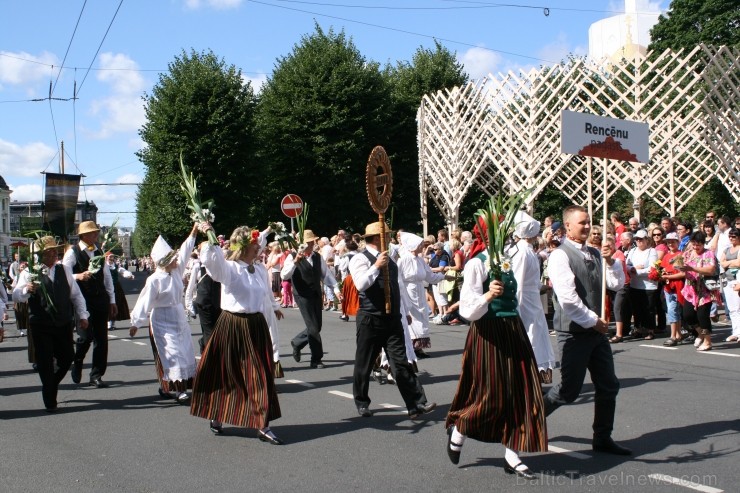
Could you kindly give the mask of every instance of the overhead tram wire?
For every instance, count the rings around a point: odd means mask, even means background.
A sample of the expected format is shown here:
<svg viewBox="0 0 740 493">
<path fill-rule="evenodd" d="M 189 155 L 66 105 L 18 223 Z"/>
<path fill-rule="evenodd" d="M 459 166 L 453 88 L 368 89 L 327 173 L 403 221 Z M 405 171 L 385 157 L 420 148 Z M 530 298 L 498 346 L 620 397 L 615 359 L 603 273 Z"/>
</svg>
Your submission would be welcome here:
<svg viewBox="0 0 740 493">
<path fill-rule="evenodd" d="M 83 13 L 87 2 L 87 0 L 85 0 L 82 7 L 75 26 L 66 51 L 60 67 L 50 95 L 52 94 L 55 89 L 60 76 L 73 41 Z"/>
<path fill-rule="evenodd" d="M 117 8 L 99 45 L 96 51 L 94 56 L 89 65 L 77 92 L 78 94 L 84 84 L 89 73 L 95 60 L 96 60 L 100 50 L 111 28 L 122 5 L 123 1 L 124 0 L 120 0 Z"/>
</svg>

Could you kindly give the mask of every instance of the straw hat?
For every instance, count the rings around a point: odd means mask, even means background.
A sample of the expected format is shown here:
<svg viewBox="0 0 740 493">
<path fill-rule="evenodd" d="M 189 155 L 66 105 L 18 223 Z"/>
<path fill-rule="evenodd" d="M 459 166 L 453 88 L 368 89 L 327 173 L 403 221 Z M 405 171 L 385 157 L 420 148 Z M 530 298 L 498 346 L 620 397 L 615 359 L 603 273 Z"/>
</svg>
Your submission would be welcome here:
<svg viewBox="0 0 740 493">
<path fill-rule="evenodd" d="M 366 238 L 372 236 L 381 235 L 381 227 L 382 223 L 378 221 L 366 226 L 365 234 L 361 237 Z M 385 223 L 385 233 L 393 233 L 389 226 Z"/>
<path fill-rule="evenodd" d="M 315 235 L 313 231 L 309 229 L 305 229 L 304 232 L 303 239 L 303 243 L 307 243 L 311 241 L 315 241 L 320 239 L 319 237 Z"/>
<path fill-rule="evenodd" d="M 62 248 L 65 246 L 63 244 L 59 244 L 53 236 L 46 236 L 36 239 L 33 244 L 34 248 L 34 252 L 43 252 L 47 250 L 54 249 Z"/>
<path fill-rule="evenodd" d="M 78 235 L 82 235 L 88 233 L 95 232 L 99 232 L 100 230 L 94 221 L 84 221 L 79 224 L 78 229 Z"/>
</svg>

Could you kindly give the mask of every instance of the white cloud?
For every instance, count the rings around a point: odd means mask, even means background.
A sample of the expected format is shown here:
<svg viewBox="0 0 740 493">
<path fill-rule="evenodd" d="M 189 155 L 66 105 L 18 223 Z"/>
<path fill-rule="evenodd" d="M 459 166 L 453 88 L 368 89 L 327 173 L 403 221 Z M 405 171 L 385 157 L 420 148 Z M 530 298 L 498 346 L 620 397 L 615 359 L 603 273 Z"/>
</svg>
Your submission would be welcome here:
<svg viewBox="0 0 740 493">
<path fill-rule="evenodd" d="M 550 43 L 543 46 L 538 52 L 537 57 L 543 60 L 543 63 L 547 64 L 552 63 L 559 63 L 567 60 L 569 55 L 585 56 L 588 52 L 587 47 L 579 46 L 571 47 L 565 33 L 560 33 L 555 40 Z"/>
<path fill-rule="evenodd" d="M 494 73 L 502 60 L 501 55 L 493 51 L 480 47 L 475 47 L 469 49 L 458 57 L 458 61 L 463 64 L 465 70 L 472 80 L 479 79 L 486 76 L 490 73 Z"/>
<path fill-rule="evenodd" d="M 28 184 L 15 186 L 8 184 L 12 192 L 11 197 L 11 201 L 42 201 L 42 186 L 39 184 Z"/>
<path fill-rule="evenodd" d="M 250 81 L 251 87 L 255 94 L 259 94 L 261 91 L 263 86 L 267 80 L 267 74 L 260 74 L 255 77 L 245 76 L 247 75 L 242 74 L 242 83 L 245 84 Z"/>
<path fill-rule="evenodd" d="M 145 122 L 145 113 L 142 95 L 146 87 L 146 82 L 138 71 L 138 64 L 127 56 L 123 54 L 103 53 L 100 57 L 100 68 L 105 69 L 98 72 L 97 79 L 102 82 L 111 86 L 111 96 L 94 100 L 91 104 L 91 111 L 94 116 L 99 116 L 102 122 L 98 131 L 94 132 L 93 137 L 102 139 L 110 137 L 113 133 L 137 131 Z"/>
<path fill-rule="evenodd" d="M 210 7 L 217 10 L 225 10 L 229 9 L 236 8 L 242 4 L 244 0 L 184 0 L 186 8 L 193 10 L 199 9 L 202 7 Z"/>
<path fill-rule="evenodd" d="M 45 51 L 40 56 L 35 56 L 25 52 L 17 52 L 0 51 L 0 83 L 15 85 L 25 85 L 49 79 L 51 73 L 49 65 L 57 65 L 57 59 L 55 55 Z"/>
<path fill-rule="evenodd" d="M 131 173 L 127 174 L 126 174 L 119 177 L 114 181 L 117 183 L 139 183 L 142 181 L 142 177 L 137 174 Z"/>
<path fill-rule="evenodd" d="M 41 142 L 35 142 L 22 146 L 15 143 L 0 139 L 0 175 L 7 176 L 37 176 L 49 163 L 57 153 L 57 150 Z"/>
</svg>

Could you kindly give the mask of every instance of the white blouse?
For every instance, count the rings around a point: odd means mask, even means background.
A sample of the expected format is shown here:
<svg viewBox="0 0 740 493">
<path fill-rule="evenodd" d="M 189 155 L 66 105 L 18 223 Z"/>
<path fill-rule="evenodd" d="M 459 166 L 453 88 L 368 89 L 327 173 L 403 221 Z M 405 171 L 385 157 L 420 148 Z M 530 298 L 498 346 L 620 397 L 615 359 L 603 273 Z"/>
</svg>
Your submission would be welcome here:
<svg viewBox="0 0 740 493">
<path fill-rule="evenodd" d="M 217 246 L 208 244 L 204 246 L 201 252 L 201 261 L 206 267 L 212 279 L 221 283 L 221 308 L 232 313 L 251 313 L 264 312 L 270 309 L 279 311 L 279 304 L 273 300 L 272 293 L 267 271 L 264 265 L 259 263 L 254 263 L 254 273 L 249 273 L 248 264 L 240 260 L 234 261 L 226 260 L 221 249 Z M 270 294 L 269 298 L 273 301 L 273 307 L 265 306 L 267 301 L 266 292 Z"/>
<path fill-rule="evenodd" d="M 460 303 L 459 310 L 462 317 L 468 320 L 473 321 L 477 320 L 484 316 L 487 312 L 489 303 L 486 299 L 483 290 L 483 283 L 489 279 L 483 263 L 479 258 L 475 257 L 468 260 L 465 265 L 463 277 L 463 284 L 460 295 Z M 484 252 L 487 258 L 487 253 Z"/>
</svg>

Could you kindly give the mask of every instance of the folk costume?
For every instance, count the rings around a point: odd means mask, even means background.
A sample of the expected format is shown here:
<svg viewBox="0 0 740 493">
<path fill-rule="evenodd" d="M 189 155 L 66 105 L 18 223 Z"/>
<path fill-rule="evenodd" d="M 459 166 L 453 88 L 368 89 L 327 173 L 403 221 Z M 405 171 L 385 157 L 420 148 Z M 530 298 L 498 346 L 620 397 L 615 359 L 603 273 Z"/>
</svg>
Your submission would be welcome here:
<svg viewBox="0 0 740 493">
<path fill-rule="evenodd" d="M 520 240 L 508 251 L 512 261 L 512 269 L 517 285 L 517 309 L 530 341 L 536 360 L 542 383 L 552 383 L 552 370 L 556 367 L 556 360 L 549 335 L 548 327 L 540 297 L 541 279 L 539 260 L 532 246 L 527 240 L 535 237 L 539 234 L 540 223 L 523 211 L 519 211 L 515 219 L 516 227 L 515 235 Z"/>
<path fill-rule="evenodd" d="M 150 327 L 150 337 L 153 342 L 153 350 L 158 377 L 161 385 L 160 394 L 164 396 L 168 393 L 184 404 L 188 401 L 187 389 L 192 387 L 192 380 L 196 372 L 196 364 L 191 332 L 182 301 L 184 271 L 195 242 L 195 236 L 191 235 L 182 243 L 179 251 L 174 251 L 160 235 L 151 251 L 152 258 L 157 265 L 157 270 L 147 279 L 131 314 L 131 327 Z M 176 260 L 178 266 L 168 268 Z"/>
<path fill-rule="evenodd" d="M 58 384 L 63 380 L 72 363 L 74 352 L 72 333 L 75 315 L 80 321 L 89 319 L 83 296 L 69 267 L 57 263 L 50 267 L 46 265 L 38 275 L 37 284 L 34 293 L 29 292 L 28 286 L 31 282 L 32 273 L 27 269 L 20 273 L 13 294 L 13 298 L 29 304 L 31 336 L 34 342 L 36 363 L 42 386 L 42 397 L 47 412 L 55 412 L 57 407 Z M 35 246 L 42 256 L 45 250 L 61 248 L 50 235 L 36 241 Z"/>
<path fill-rule="evenodd" d="M 274 379 L 272 342 L 267 321 L 264 315 L 266 309 L 278 310 L 279 306 L 273 297 L 266 270 L 262 264 L 248 264 L 242 260 L 226 260 L 219 246 L 207 244 L 201 249 L 201 259 L 214 281 L 221 283 L 221 304 L 222 312 L 215 326 L 209 342 L 204 351 L 194 384 L 191 415 L 211 420 L 211 431 L 222 434 L 221 423 L 228 423 L 236 426 L 260 429 L 260 440 L 275 444 L 283 443 L 269 430 L 268 423 L 282 417 Z M 230 248 L 248 248 L 248 244 L 240 246 L 231 240 Z M 238 228 L 232 236 L 233 240 L 242 229 Z"/>
<path fill-rule="evenodd" d="M 221 307 L 220 303 L 221 295 L 221 284 L 213 280 L 205 267 L 200 261 L 193 263 L 186 293 L 186 308 L 190 314 L 197 314 L 201 327 L 202 335 L 198 342 L 199 342 L 200 353 L 202 354 L 209 340 L 216 322 L 221 313 Z"/>
<path fill-rule="evenodd" d="M 108 321 L 108 330 L 115 330 L 115 321 L 121 321 L 128 320 L 130 311 L 124 291 L 120 281 L 120 277 L 127 279 L 133 279 L 134 275 L 126 269 L 118 265 L 114 260 L 112 255 L 108 255 L 106 259 L 106 266 L 110 271 L 111 277 L 113 282 L 116 305 L 118 310 L 117 315 L 114 319 Z"/>
<path fill-rule="evenodd" d="M 503 294 L 489 301 L 488 293 L 491 280 L 487 266 L 489 259 L 483 239 L 486 235 L 477 224 L 474 231 L 478 237 L 472 247 L 473 256 L 465 265 L 460 301 L 460 314 L 471 323 L 462 358 L 462 369 L 456 393 L 450 407 L 446 422 L 448 433 L 448 454 L 453 463 L 457 464 L 463 442 L 466 437 L 489 443 L 502 443 L 506 448 L 506 472 L 527 477 L 532 474 L 518 459 L 516 451 L 543 452 L 547 450 L 547 432 L 542 394 L 536 360 L 525 329 L 517 312 L 516 281 L 511 272 L 502 272 Z"/>
</svg>

